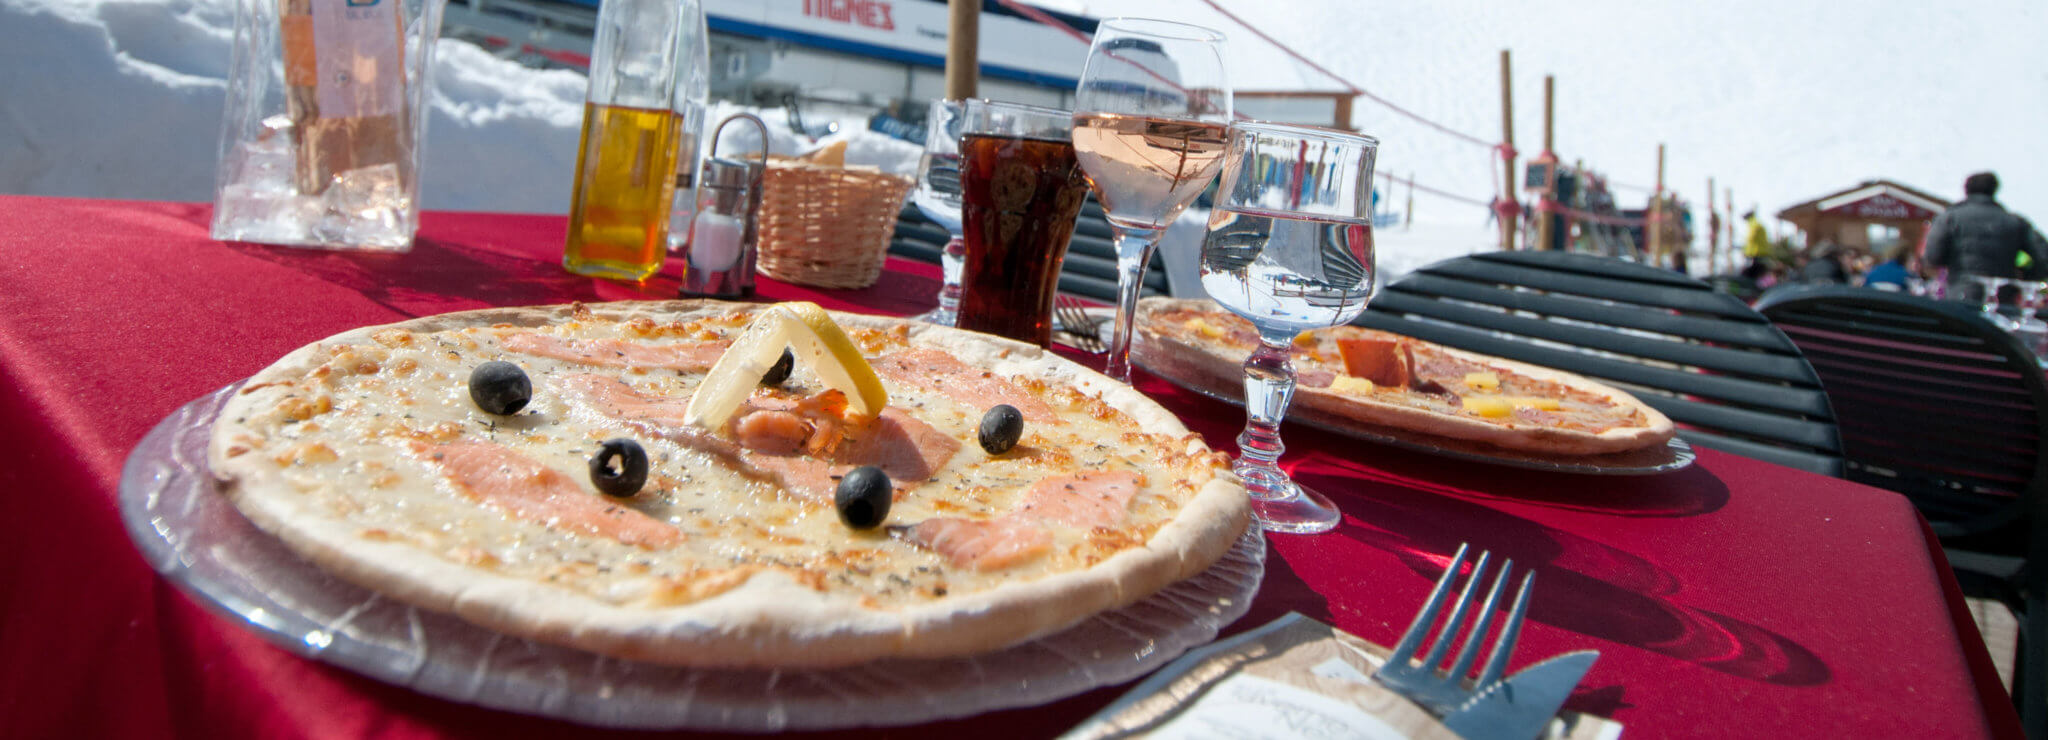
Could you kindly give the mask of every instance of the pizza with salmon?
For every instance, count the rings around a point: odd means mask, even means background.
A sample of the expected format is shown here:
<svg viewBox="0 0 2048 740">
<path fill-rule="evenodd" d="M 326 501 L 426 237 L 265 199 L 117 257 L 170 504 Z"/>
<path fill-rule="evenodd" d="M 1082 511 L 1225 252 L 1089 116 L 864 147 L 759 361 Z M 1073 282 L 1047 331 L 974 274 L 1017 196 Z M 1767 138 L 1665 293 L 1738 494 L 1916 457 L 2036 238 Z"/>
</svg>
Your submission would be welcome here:
<svg viewBox="0 0 2048 740">
<path fill-rule="evenodd" d="M 1135 602 L 1214 563 L 1247 529 L 1246 497 L 1223 457 L 1144 395 L 1034 346 L 899 319 L 826 312 L 814 305 L 670 301 L 481 310 L 348 331 L 301 348 L 250 378 L 222 410 L 207 455 L 222 491 L 248 518 L 318 566 L 376 592 L 512 635 L 634 660 L 703 667 L 830 667 L 889 657 L 956 657 L 998 650 Z"/>
<path fill-rule="evenodd" d="M 1674 425 L 1665 415 L 1620 389 L 1557 370 L 1451 348 L 1398 334 L 1352 326 L 1339 326 L 1303 333 L 1295 338 L 1291 359 L 1298 379 L 1293 404 L 1302 417 L 1360 423 L 1375 428 L 1548 455 L 1579 456 L 1621 453 L 1664 445 L 1674 434 Z M 1260 339 L 1250 322 L 1207 300 L 1148 298 L 1141 302 L 1134 358 L 1144 366 L 1208 392 L 1227 395 L 1242 391 L 1243 363 Z"/>
</svg>

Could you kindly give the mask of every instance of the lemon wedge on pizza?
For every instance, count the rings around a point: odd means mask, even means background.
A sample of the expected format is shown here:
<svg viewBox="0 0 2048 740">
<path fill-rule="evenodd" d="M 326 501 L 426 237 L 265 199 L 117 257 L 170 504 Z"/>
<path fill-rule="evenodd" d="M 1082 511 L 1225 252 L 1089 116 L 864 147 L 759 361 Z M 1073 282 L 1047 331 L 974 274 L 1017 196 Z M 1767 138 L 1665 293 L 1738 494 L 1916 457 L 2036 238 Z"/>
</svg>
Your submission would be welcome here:
<svg viewBox="0 0 2048 740">
<path fill-rule="evenodd" d="M 820 306 L 809 302 L 787 302 L 771 306 L 754 318 L 720 357 L 691 398 L 684 416 L 685 423 L 707 429 L 718 429 L 732 416 L 787 348 L 829 387 L 846 393 L 853 414 L 871 419 L 887 405 L 888 397 L 882 383 L 853 340 Z"/>
</svg>

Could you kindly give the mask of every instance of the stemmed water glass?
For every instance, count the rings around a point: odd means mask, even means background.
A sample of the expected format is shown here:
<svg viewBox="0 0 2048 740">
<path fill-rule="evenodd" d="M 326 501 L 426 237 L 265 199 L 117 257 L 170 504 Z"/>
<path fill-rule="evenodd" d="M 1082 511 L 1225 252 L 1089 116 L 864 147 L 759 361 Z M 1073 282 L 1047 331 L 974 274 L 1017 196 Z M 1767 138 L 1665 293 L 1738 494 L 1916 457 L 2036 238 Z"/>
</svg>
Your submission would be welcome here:
<svg viewBox="0 0 2048 740">
<path fill-rule="evenodd" d="M 1214 177 L 1221 160 L 1225 130 L 1232 117 L 1232 97 L 1222 58 L 1223 35 L 1207 28 L 1157 20 L 1118 18 L 1099 23 L 1077 88 L 1072 138 L 1079 160 L 1114 232 L 1120 278 L 1118 307 L 1105 373 L 1114 379 L 1129 383 L 1129 354 L 1142 278 L 1163 233 Z"/>
<path fill-rule="evenodd" d="M 1333 529 L 1342 516 L 1325 497 L 1293 482 L 1276 464 L 1284 448 L 1278 432 L 1296 384 L 1289 351 L 1299 332 L 1347 323 L 1363 312 L 1374 289 L 1375 259 L 1371 226 L 1370 195 L 1378 142 L 1370 137 L 1332 129 L 1240 121 L 1229 129 L 1228 152 L 1201 257 L 1201 284 L 1213 300 L 1254 324 L 1261 342 L 1244 364 L 1247 426 L 1238 439 L 1240 453 L 1234 467 L 1249 491 L 1256 516 L 1268 531 L 1311 533 Z"/>
<path fill-rule="evenodd" d="M 918 167 L 918 184 L 912 196 L 913 203 L 927 218 L 945 229 L 951 237 L 941 252 L 943 284 L 937 298 L 938 306 L 914 319 L 950 327 L 956 323 L 961 291 L 961 277 L 966 251 L 963 235 L 959 161 L 960 157 L 959 142 L 963 102 L 956 99 L 934 99 L 928 109 L 925 148 Z"/>
<path fill-rule="evenodd" d="M 2016 301 L 2020 310 L 2019 324 L 2038 324 L 2043 323 L 2039 316 L 2039 311 L 2044 299 L 2044 291 L 2048 291 L 2048 282 L 2033 280 L 2017 279 L 2012 282 L 2019 288 Z"/>
<path fill-rule="evenodd" d="M 2000 294 L 2011 279 L 2003 277 L 1972 275 L 1972 279 L 1983 286 L 1984 292 L 1981 309 L 1986 318 L 1996 325 L 2010 332 L 2016 325 L 2014 321 L 2000 313 L 2001 298 Z"/>
<path fill-rule="evenodd" d="M 2048 282 L 2029 280 L 2015 280 L 2019 289 L 2017 299 L 2020 310 L 2019 318 L 2014 324 L 2012 331 L 2036 355 L 2037 359 L 2048 358 L 2048 325 L 2038 316 L 2044 298 L 2043 291 L 2048 289 Z"/>
</svg>

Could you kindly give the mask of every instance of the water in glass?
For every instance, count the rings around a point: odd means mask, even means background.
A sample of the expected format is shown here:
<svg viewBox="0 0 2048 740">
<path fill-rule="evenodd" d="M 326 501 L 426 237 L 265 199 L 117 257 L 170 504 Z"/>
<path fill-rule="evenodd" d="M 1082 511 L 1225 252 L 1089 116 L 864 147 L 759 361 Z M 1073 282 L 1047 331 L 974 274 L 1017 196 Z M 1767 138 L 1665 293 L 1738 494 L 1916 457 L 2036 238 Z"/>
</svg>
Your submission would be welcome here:
<svg viewBox="0 0 2048 740">
<path fill-rule="evenodd" d="M 1347 323 L 1362 313 L 1371 294 L 1375 262 L 1369 223 L 1323 217 L 1216 209 L 1210 220 L 1210 233 L 1203 246 L 1201 282 L 1211 299 L 1253 322 L 1262 331 L 1284 332 L 1287 339 L 1301 331 Z"/>
</svg>

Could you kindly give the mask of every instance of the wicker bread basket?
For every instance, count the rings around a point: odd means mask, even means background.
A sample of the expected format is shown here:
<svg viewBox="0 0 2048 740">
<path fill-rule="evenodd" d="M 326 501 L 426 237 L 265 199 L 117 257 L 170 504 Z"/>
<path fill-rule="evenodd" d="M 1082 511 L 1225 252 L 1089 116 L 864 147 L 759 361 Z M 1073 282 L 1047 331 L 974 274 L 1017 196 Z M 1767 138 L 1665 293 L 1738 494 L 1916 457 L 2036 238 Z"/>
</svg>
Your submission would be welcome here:
<svg viewBox="0 0 2048 740">
<path fill-rule="evenodd" d="M 778 280 L 815 287 L 842 289 L 866 288 L 878 281 L 898 215 L 914 179 L 865 169 L 847 169 L 781 157 L 771 157 L 765 172 L 759 220 L 758 272 Z"/>
</svg>

